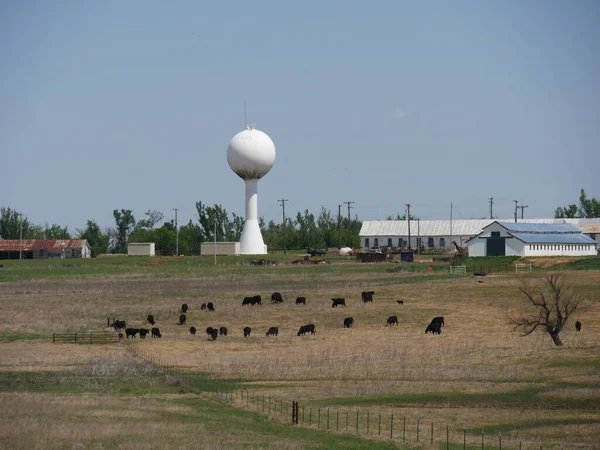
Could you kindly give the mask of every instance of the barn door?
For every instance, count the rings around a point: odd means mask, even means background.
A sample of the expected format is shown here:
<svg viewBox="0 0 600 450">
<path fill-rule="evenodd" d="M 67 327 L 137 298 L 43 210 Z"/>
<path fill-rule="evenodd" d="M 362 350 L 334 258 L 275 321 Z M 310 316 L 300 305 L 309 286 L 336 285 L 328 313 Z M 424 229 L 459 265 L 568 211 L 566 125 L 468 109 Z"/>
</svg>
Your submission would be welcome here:
<svg viewBox="0 0 600 450">
<path fill-rule="evenodd" d="M 488 238 L 487 243 L 486 256 L 505 256 L 506 253 L 505 248 L 505 238 L 497 238 Z"/>
</svg>

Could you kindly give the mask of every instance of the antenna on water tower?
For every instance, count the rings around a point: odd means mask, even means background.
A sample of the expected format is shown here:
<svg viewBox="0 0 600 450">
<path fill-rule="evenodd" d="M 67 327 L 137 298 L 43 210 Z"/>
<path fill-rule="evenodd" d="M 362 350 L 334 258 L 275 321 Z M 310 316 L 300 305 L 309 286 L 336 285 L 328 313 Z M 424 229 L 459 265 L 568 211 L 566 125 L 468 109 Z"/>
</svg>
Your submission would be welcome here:
<svg viewBox="0 0 600 450">
<path fill-rule="evenodd" d="M 244 100 L 244 129 L 246 129 L 248 128 L 247 115 L 246 100 Z"/>
</svg>

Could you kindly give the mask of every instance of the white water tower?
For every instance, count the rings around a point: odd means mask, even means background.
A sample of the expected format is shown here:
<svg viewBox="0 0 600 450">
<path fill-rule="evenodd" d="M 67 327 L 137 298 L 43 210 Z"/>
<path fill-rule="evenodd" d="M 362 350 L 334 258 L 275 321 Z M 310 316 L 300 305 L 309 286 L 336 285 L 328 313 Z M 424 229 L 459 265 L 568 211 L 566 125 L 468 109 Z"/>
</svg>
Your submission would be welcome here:
<svg viewBox="0 0 600 450">
<path fill-rule="evenodd" d="M 227 160 L 230 167 L 235 173 L 245 181 L 245 222 L 240 241 L 240 254 L 267 254 L 267 249 L 263 240 L 258 221 L 258 199 L 257 188 L 258 180 L 268 173 L 274 165 L 276 156 L 275 145 L 268 135 L 252 126 L 247 125 L 246 129 L 236 134 L 229 143 L 227 151 Z"/>
</svg>

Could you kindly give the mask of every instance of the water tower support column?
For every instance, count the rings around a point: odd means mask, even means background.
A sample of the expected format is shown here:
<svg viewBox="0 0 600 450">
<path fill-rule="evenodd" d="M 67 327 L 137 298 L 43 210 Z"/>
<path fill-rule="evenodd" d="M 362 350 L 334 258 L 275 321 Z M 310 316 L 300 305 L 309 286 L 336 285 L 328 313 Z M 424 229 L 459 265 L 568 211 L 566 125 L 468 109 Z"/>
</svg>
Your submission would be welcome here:
<svg viewBox="0 0 600 450">
<path fill-rule="evenodd" d="M 240 252 L 243 254 L 266 254 L 266 250 L 258 222 L 258 196 L 257 189 L 258 179 L 245 180 L 245 222 L 240 241 Z"/>
</svg>

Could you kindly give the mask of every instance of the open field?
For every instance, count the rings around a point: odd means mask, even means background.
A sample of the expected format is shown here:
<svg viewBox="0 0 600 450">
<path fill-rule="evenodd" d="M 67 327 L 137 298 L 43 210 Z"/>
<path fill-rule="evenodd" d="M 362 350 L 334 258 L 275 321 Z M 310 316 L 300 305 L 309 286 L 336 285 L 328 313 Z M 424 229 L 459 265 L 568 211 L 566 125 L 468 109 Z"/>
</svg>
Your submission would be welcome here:
<svg viewBox="0 0 600 450">
<path fill-rule="evenodd" d="M 583 448 L 600 448 L 600 270 L 572 270 L 567 272 L 576 292 L 588 297 L 588 310 L 577 314 L 561 336 L 565 345 L 559 348 L 542 332 L 524 338 L 511 330 L 508 318 L 522 303 L 517 290 L 519 279 L 511 272 L 483 277 L 443 275 L 446 265 L 434 263 L 434 273 L 426 273 L 429 261 L 410 265 L 402 272 L 388 273 L 389 264 L 360 264 L 334 257 L 329 264 L 306 266 L 287 265 L 252 267 L 243 259 L 224 259 L 215 267 L 211 258 L 128 259 L 122 258 L 76 262 L 80 267 L 62 267 L 63 261 L 9 261 L 0 272 L 0 340 L 3 431 L 0 438 L 5 448 L 31 448 L 31 442 L 56 442 L 57 449 L 74 445 L 118 448 L 122 443 L 142 440 L 145 427 L 158 448 L 228 448 L 246 445 L 250 448 L 330 448 L 339 442 L 340 448 L 372 448 L 389 443 L 362 440 L 311 429 L 293 428 L 258 415 L 238 400 L 229 406 L 205 396 L 189 396 L 170 380 L 130 360 L 122 344 L 89 346 L 52 344 L 47 337 L 54 332 L 104 331 L 107 317 L 126 319 L 129 326 L 143 326 L 146 314 L 154 314 L 164 338 L 138 340 L 132 345 L 196 377 L 201 390 L 212 391 L 216 386 L 230 386 L 286 401 L 299 400 L 304 407 L 396 416 L 448 425 L 462 446 L 462 429 L 501 433 L 514 445 L 518 438 L 530 444 L 565 442 Z M 597 258 L 569 261 L 562 259 L 556 265 L 573 269 L 597 267 Z M 444 315 L 445 325 L 440 336 L 423 333 L 431 317 Z M 203 330 L 208 326 L 229 328 L 229 335 L 210 342 Z M 262 294 L 262 307 L 240 306 L 243 296 Z M 318 329 L 315 336 L 295 336 L 300 325 L 313 322 Z M 177 325 L 178 309 L 183 302 L 190 305 L 186 326 Z M 375 289 L 374 303 L 364 304 L 360 299 L 360 291 Z M 280 305 L 269 304 L 270 293 L 280 291 L 286 300 Z M 113 360 L 126 361 L 131 373 L 121 374 L 114 366 Z M 331 297 L 346 297 L 347 307 L 331 308 Z M 269 326 L 279 326 L 280 336 L 267 339 L 265 332 Z M 216 312 L 199 311 L 200 303 L 214 301 Z M 356 320 L 352 329 L 343 329 L 342 320 L 350 315 Z M 398 315 L 399 327 L 385 327 L 389 315 Z M 294 306 L 295 296 L 307 296 L 307 306 Z M 583 332 L 576 333 L 572 324 L 577 318 L 583 322 Z M 188 428 L 206 441 L 187 440 Z M 254 329 L 250 339 L 241 334 L 245 325 Z M 71 427 L 56 427 L 68 415 Z M 195 337 L 188 333 L 191 325 L 199 330 Z M 234 422 L 241 433 L 228 432 Z M 540 271 L 526 276 L 540 277 Z"/>
</svg>

